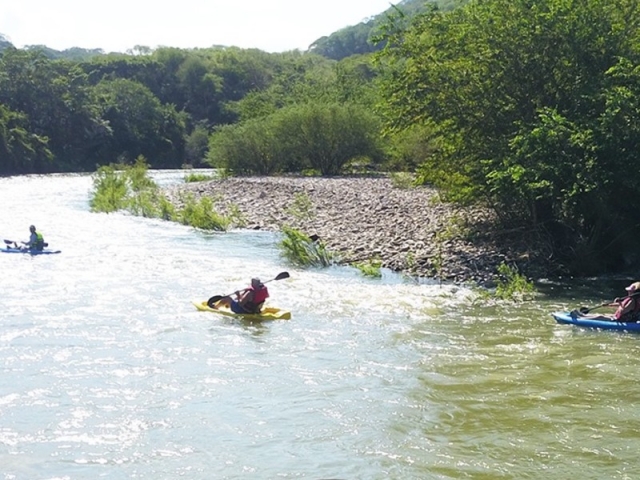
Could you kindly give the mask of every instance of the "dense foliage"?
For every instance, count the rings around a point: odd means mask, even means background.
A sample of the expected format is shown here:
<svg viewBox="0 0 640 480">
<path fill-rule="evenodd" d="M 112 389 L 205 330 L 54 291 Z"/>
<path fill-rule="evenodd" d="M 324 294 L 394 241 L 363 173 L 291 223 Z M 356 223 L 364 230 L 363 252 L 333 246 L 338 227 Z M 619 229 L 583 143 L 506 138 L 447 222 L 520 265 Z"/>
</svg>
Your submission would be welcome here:
<svg viewBox="0 0 640 480">
<path fill-rule="evenodd" d="M 338 173 L 340 165 L 354 158 L 379 153 L 379 148 L 370 146 L 379 135 L 379 125 L 371 111 L 376 95 L 372 81 L 376 74 L 370 59 L 356 56 L 337 62 L 309 53 L 294 52 L 270 54 L 255 49 L 221 48 L 194 50 L 163 48 L 134 55 L 103 55 L 80 61 L 49 59 L 41 50 L 8 48 L 0 54 L 0 152 L 0 174 L 66 171 L 92 171 L 101 165 L 133 163 L 138 156 L 143 155 L 153 168 L 177 168 L 184 164 L 202 166 L 206 163 L 210 133 L 228 132 L 227 144 L 234 138 L 232 133 L 246 130 L 254 132 L 263 117 L 288 120 L 299 111 L 314 111 L 319 126 L 330 125 L 352 134 L 347 145 L 333 145 L 334 152 L 328 153 L 326 149 L 308 153 L 291 153 L 301 158 L 315 155 L 318 171 Z M 318 146 L 318 138 L 301 139 L 282 127 L 272 143 L 286 145 L 295 139 L 299 148 Z M 243 170 L 255 172 L 293 171 L 309 162 L 277 158 L 270 163 L 288 163 L 286 168 L 255 165 Z M 333 132 L 326 135 L 340 141 Z M 328 114 L 328 105 L 337 105 Z M 353 122 L 344 116 L 353 114 Z"/>
<path fill-rule="evenodd" d="M 293 265 L 301 267 L 328 267 L 337 259 L 334 253 L 327 250 L 325 245 L 319 240 L 311 238 L 305 234 L 295 229 L 285 226 L 282 230 L 283 238 L 278 244 L 282 257 Z"/>
<path fill-rule="evenodd" d="M 640 140 L 640 5 L 632 0 L 547 0 L 539 3 L 526 0 L 479 0 L 445 15 L 434 10 L 416 17 L 409 28 L 390 32 L 387 47 L 381 58 L 387 67 L 382 85 L 390 130 L 402 130 L 421 125 L 429 129 L 437 147 L 420 168 L 421 180 L 441 187 L 451 199 L 488 202 L 505 221 L 548 234 L 557 251 L 569 254 L 583 271 L 623 267 L 625 262 L 636 261 L 635 243 L 640 231 L 637 212 L 640 207 L 640 171 L 634 167 Z"/>
<path fill-rule="evenodd" d="M 240 124 L 223 127 L 211 136 L 209 156 L 212 166 L 229 170 L 236 174 L 254 174 L 267 175 L 276 173 L 312 170 L 324 175 L 338 175 L 349 161 L 363 157 L 378 161 L 382 155 L 379 145 L 379 127 L 376 118 L 365 109 L 355 104 L 325 104 L 309 103 L 301 105 L 283 108 L 268 116 L 249 120 Z"/>
</svg>

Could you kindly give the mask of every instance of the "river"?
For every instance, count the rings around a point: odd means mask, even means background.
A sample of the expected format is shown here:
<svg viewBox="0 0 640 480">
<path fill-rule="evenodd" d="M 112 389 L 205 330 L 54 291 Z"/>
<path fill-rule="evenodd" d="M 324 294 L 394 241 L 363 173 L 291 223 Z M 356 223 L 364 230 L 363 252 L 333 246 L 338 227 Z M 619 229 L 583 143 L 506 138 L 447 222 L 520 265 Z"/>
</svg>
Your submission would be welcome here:
<svg viewBox="0 0 640 480">
<path fill-rule="evenodd" d="M 640 336 L 624 333 L 593 331 L 555 324 L 551 311 L 592 306 L 622 294 L 629 279 L 541 282 L 536 300 L 520 303 L 490 301 L 472 289 L 408 279 L 386 271 L 381 279 L 366 279 L 353 268 L 299 269 L 286 264 L 279 256 L 276 233 L 249 231 L 207 233 L 173 223 L 121 214 L 90 213 L 88 203 L 92 182 L 88 175 L 49 175 L 0 178 L 0 233 L 3 239 L 26 240 L 29 224 L 35 224 L 59 255 L 0 255 L 3 285 L 0 328 L 0 471 L 5 479 L 351 479 L 497 479 L 637 478 L 640 419 Z M 259 323 L 246 322 L 197 311 L 191 302 L 243 288 L 254 275 L 266 281 L 285 270 L 291 278 L 269 283 L 270 304 L 293 311 L 291 320 Z M 182 181 L 183 172 L 153 172 L 160 184 Z"/>
</svg>

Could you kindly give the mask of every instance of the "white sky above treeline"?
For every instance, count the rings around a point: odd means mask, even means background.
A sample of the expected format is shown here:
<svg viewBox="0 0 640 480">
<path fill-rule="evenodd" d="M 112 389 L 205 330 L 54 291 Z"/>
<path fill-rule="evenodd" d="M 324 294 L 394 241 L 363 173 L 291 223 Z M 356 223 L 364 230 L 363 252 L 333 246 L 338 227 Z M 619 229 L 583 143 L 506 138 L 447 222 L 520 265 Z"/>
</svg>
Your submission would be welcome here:
<svg viewBox="0 0 640 480">
<path fill-rule="evenodd" d="M 19 49 L 27 45 L 44 45 L 57 51 L 75 47 L 125 53 L 137 46 L 155 48 L 162 46 L 184 48 L 206 48 L 216 45 L 256 48 L 269 52 L 280 52 L 298 49 L 304 51 L 317 39 L 381 13 L 400 0 L 183 0 L 179 1 L 115 0 L 96 2 L 89 0 L 0 0 L 0 33 Z"/>
</svg>

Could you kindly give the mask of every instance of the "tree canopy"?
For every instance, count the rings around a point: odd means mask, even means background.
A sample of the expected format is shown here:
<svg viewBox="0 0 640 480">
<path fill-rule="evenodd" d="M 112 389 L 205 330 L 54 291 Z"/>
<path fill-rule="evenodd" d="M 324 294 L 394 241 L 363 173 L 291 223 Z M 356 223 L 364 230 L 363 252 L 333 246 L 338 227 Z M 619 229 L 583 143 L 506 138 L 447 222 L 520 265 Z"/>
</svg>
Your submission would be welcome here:
<svg viewBox="0 0 640 480">
<path fill-rule="evenodd" d="M 319 38 L 310 45 L 309 51 L 337 61 L 353 55 L 372 53 L 377 51 L 384 47 L 385 42 L 380 36 L 381 31 L 390 18 L 406 27 L 412 17 L 433 7 L 443 11 L 448 11 L 467 2 L 467 0 L 402 0 L 381 13 L 352 26 L 345 27 L 329 35 Z"/>
<path fill-rule="evenodd" d="M 585 257 L 618 266 L 628 260 L 623 254 L 639 234 L 640 172 L 629 167 L 637 157 L 640 120 L 640 66 L 640 5 L 632 0 L 547 0 L 539 3 L 526 0 L 479 0 L 446 14 L 433 10 L 415 17 L 409 28 L 389 32 L 387 49 L 379 57 L 386 67 L 381 86 L 389 131 L 402 130 L 417 124 L 428 126 L 441 140 L 439 147 L 420 168 L 421 180 L 440 186 L 452 199 L 487 202 L 503 219 L 549 233 L 553 243 L 582 251 Z"/>
</svg>

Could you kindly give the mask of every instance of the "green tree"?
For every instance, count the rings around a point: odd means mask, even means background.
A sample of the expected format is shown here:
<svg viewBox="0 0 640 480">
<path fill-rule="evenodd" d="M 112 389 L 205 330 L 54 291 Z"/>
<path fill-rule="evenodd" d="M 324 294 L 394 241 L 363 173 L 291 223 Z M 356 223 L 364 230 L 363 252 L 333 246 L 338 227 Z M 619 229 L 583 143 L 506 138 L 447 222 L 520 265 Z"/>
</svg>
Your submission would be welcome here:
<svg viewBox="0 0 640 480">
<path fill-rule="evenodd" d="M 116 160 L 120 163 L 131 163 L 140 155 L 150 159 L 156 168 L 176 167 L 180 166 L 184 150 L 185 118 L 171 106 L 162 105 L 149 89 L 137 82 L 123 79 L 118 79 L 110 81 L 104 80 L 95 87 L 94 94 L 103 111 L 103 118 L 108 121 L 113 133 L 112 138 L 97 149 L 96 153 L 102 165 Z"/>
<path fill-rule="evenodd" d="M 185 141 L 185 161 L 189 164 L 195 166 L 201 166 L 205 160 L 208 149 L 209 133 L 204 125 L 197 125 L 187 137 Z"/>
<path fill-rule="evenodd" d="M 47 139 L 33 134 L 28 131 L 28 123 L 25 115 L 10 110 L 5 106 L 0 104 L 0 174 L 32 173 L 48 167 L 51 162 L 53 156 L 47 146 Z"/>
<path fill-rule="evenodd" d="M 220 116 L 220 105 L 222 85 L 222 79 L 211 72 L 203 60 L 195 55 L 189 55 L 181 65 L 176 73 L 177 83 L 183 93 L 184 100 L 183 109 L 190 114 L 194 122 L 199 122 L 205 120 L 214 123 Z"/>
<path fill-rule="evenodd" d="M 315 104 L 311 103 L 293 107 L 283 112 L 280 130 L 282 136 L 287 138 L 285 156 L 292 159 L 305 158 L 310 168 L 317 170 L 323 175 L 338 175 L 347 163 L 360 157 L 367 157 L 377 162 L 382 158 L 379 142 L 379 125 L 376 117 L 365 108 L 352 104 Z"/>
<path fill-rule="evenodd" d="M 240 124 L 223 127 L 212 135 L 209 147 L 209 160 L 213 167 L 226 168 L 238 174 L 269 174 L 282 171 L 299 171 L 306 168 L 314 169 L 325 175 L 337 175 L 349 161 L 362 157 L 367 157 L 379 162 L 382 157 L 379 141 L 379 125 L 375 116 L 366 109 L 357 105 L 321 104 L 309 103 L 283 108 L 268 116 L 249 120 Z"/>
<path fill-rule="evenodd" d="M 421 179 L 443 188 L 449 198 L 467 201 L 486 201 L 506 221 L 549 232 L 561 250 L 578 252 L 609 267 L 620 266 L 627 250 L 620 245 L 639 234 L 637 218 L 629 213 L 638 209 L 639 174 L 629 169 L 638 126 L 637 94 L 640 58 L 638 21 L 640 5 L 632 0 L 548 0 L 532 3 L 527 0 L 485 0 L 445 13 L 431 11 L 416 17 L 407 29 L 388 30 L 388 44 L 380 58 L 385 68 L 381 83 L 388 129 L 398 131 L 416 124 L 431 125 L 439 138 L 438 147 L 422 166 Z M 620 185 L 628 186 L 626 206 L 621 207 Z"/>
<path fill-rule="evenodd" d="M 48 139 L 48 148 L 54 156 L 59 170 L 83 170 L 91 146 L 110 135 L 107 126 L 101 119 L 97 106 L 91 101 L 86 76 L 74 63 L 60 60 L 54 61 L 48 60 L 40 51 L 24 51 L 11 48 L 5 50 L 0 58 L 0 103 L 12 110 L 24 114 L 25 127 L 28 132 L 36 137 Z M 49 162 L 38 167 L 47 172 Z"/>
<path fill-rule="evenodd" d="M 262 119 L 252 119 L 240 124 L 223 126 L 213 133 L 210 138 L 209 144 L 208 161 L 215 168 L 222 168 L 232 172 L 237 175 L 245 175 L 252 174 L 269 175 L 283 170 L 282 157 L 279 153 L 280 145 L 272 127 L 273 121 Z"/>
<path fill-rule="evenodd" d="M 335 62 L 314 54 L 301 54 L 297 52 L 290 52 L 283 54 L 278 54 L 272 57 L 272 62 L 270 66 L 270 83 L 263 88 L 255 89 L 248 92 L 239 100 L 228 104 L 228 111 L 236 113 L 238 121 L 269 115 L 281 108 L 311 101 L 322 102 L 333 102 L 338 100 L 338 96 L 335 66 Z"/>
</svg>

